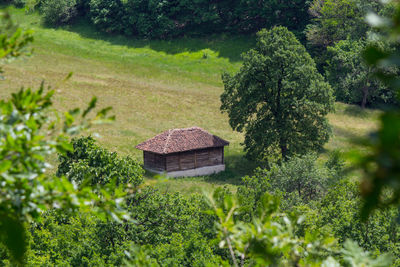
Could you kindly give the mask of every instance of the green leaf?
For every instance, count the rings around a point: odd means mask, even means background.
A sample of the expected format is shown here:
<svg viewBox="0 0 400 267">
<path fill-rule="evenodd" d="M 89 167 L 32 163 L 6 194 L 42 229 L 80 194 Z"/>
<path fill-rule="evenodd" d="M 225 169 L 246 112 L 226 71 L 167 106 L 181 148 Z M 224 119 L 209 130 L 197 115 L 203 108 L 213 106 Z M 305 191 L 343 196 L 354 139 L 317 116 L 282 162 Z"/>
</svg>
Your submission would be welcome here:
<svg viewBox="0 0 400 267">
<path fill-rule="evenodd" d="M 83 112 L 82 117 L 85 118 L 88 113 L 93 109 L 95 108 L 97 102 L 97 98 L 95 97 L 93 97 L 88 106 L 86 110 Z"/>
<path fill-rule="evenodd" d="M 371 47 L 368 47 L 364 50 L 363 55 L 364 59 L 366 60 L 368 64 L 378 64 L 378 62 L 384 59 L 389 55 L 380 49 L 374 46 L 369 46 Z"/>
<path fill-rule="evenodd" d="M 3 160 L 0 164 L 0 173 L 7 171 L 12 165 L 12 161 L 8 160 Z"/>
<path fill-rule="evenodd" d="M 1 214 L 0 219 L 0 239 L 3 244 L 7 247 L 14 261 L 22 265 L 27 248 L 26 237 L 26 231 L 23 225 L 19 220 L 4 214 Z"/>
<path fill-rule="evenodd" d="M 68 74 L 64 79 L 64 81 L 66 81 L 70 79 L 73 75 L 73 72 L 69 72 Z"/>
</svg>

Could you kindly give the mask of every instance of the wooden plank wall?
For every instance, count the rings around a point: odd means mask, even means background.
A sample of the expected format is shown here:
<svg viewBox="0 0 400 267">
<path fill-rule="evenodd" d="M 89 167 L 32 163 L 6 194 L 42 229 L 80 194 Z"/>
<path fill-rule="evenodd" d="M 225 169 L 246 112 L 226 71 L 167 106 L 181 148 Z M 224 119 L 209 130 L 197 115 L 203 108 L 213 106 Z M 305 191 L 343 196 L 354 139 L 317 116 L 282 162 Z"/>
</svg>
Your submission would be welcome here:
<svg viewBox="0 0 400 267">
<path fill-rule="evenodd" d="M 186 152 L 180 153 L 180 169 L 183 170 L 194 169 L 195 167 L 195 152 L 193 151 L 188 151 L 190 152 Z"/>
<path fill-rule="evenodd" d="M 167 155 L 166 158 L 167 171 L 176 171 L 180 170 L 180 154 L 169 154 L 171 155 Z"/>
<path fill-rule="evenodd" d="M 211 165 L 216 165 L 223 164 L 223 148 L 213 148 L 210 152 L 209 161 Z"/>
<path fill-rule="evenodd" d="M 166 156 L 166 161 L 167 171 L 174 171 L 185 170 L 203 167 L 223 164 L 223 147 L 218 148 L 213 148 L 186 152 L 171 154 Z"/>
<path fill-rule="evenodd" d="M 166 161 L 166 157 L 163 155 L 161 155 L 149 152 L 144 151 L 144 155 L 143 153 L 144 159 L 144 164 L 145 168 L 147 168 L 159 171 L 165 171 Z"/>
<path fill-rule="evenodd" d="M 210 164 L 211 164 L 209 160 L 210 154 L 210 150 L 198 150 L 200 151 L 196 151 L 196 167 L 201 167 L 210 166 Z"/>
</svg>

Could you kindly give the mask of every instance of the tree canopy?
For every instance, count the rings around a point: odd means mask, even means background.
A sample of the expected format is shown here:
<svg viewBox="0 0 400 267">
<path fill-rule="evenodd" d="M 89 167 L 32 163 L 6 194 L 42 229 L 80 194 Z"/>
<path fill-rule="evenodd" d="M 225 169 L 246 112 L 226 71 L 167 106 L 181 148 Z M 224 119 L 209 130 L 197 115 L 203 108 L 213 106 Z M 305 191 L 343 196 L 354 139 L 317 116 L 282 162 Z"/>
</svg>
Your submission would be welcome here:
<svg viewBox="0 0 400 267">
<path fill-rule="evenodd" d="M 143 170 L 139 164 L 130 157 L 118 158 L 116 152 L 111 152 L 95 144 L 95 140 L 91 137 L 80 137 L 82 138 L 72 139 L 73 151 L 68 151 L 65 155 L 61 154 L 59 158 L 60 163 L 57 170 L 57 176 L 66 176 L 69 180 L 80 184 L 84 181 L 88 182 L 88 177 L 92 186 L 97 185 L 104 185 L 111 182 L 115 182 L 117 184 L 129 184 L 135 187 L 139 185 L 143 182 Z"/>
<path fill-rule="evenodd" d="M 333 108 L 334 99 L 331 87 L 317 71 L 314 61 L 294 35 L 286 27 L 276 27 L 268 31 L 264 30 L 259 32 L 256 47 L 243 55 L 243 66 L 236 75 L 223 74 L 224 92 L 221 96 L 221 110 L 228 113 L 230 125 L 234 130 L 245 133 L 244 149 L 251 158 L 264 159 L 280 153 L 283 159 L 294 154 L 303 154 L 309 151 L 318 150 L 329 140 L 330 128 L 325 117 Z"/>
<path fill-rule="evenodd" d="M 396 103 L 395 93 L 376 78 L 373 74 L 374 68 L 366 64 L 362 57 L 362 52 L 369 43 L 361 40 L 354 41 L 347 39 L 338 42 L 333 46 L 327 48 L 328 60 L 325 69 L 327 79 L 334 89 L 337 100 L 342 101 L 346 103 L 359 104 L 364 108 L 368 105 L 373 104 Z M 393 69 L 390 73 L 396 73 Z"/>
<path fill-rule="evenodd" d="M 309 12 L 313 18 L 312 23 L 307 26 L 306 33 L 308 41 L 312 46 L 323 47 L 334 45 L 338 41 L 348 38 L 353 39 L 358 39 L 364 37 L 369 28 L 368 24 L 365 21 L 365 16 L 368 11 L 375 10 L 382 8 L 380 1 L 374 0 L 369 1 L 361 0 L 313 0 L 310 6 Z"/>
</svg>

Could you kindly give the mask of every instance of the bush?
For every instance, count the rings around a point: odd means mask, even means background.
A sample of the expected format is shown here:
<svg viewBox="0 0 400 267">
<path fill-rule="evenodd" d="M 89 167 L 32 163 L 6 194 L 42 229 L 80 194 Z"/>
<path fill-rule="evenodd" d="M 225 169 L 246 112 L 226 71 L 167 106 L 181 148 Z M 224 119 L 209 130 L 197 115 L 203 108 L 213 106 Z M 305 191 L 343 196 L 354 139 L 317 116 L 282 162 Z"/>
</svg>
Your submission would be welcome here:
<svg viewBox="0 0 400 267">
<path fill-rule="evenodd" d="M 13 0 L 12 2 L 14 5 L 15 6 L 19 8 L 24 7 L 26 3 L 26 0 Z"/>
<path fill-rule="evenodd" d="M 299 157 L 295 157 L 281 164 L 273 164 L 269 170 L 258 168 L 253 176 L 247 176 L 243 178 L 243 185 L 238 187 L 237 194 L 241 207 L 238 213 L 240 218 L 247 221 L 251 220 L 255 212 L 259 207 L 261 198 L 266 192 L 282 198 L 280 208 L 283 210 L 290 210 L 294 206 L 308 204 L 323 197 L 329 187 L 342 177 L 343 173 L 343 162 L 338 153 L 333 154 L 329 159 L 322 167 L 317 162 L 317 156 L 314 154 L 309 154 Z"/>
<path fill-rule="evenodd" d="M 60 155 L 59 159 L 60 163 L 58 167 L 57 174 L 59 176 L 65 175 L 68 179 L 79 184 L 90 181 L 91 185 L 105 185 L 114 181 L 118 184 L 130 184 L 134 186 L 137 186 L 141 184 L 143 180 L 143 170 L 139 164 L 136 161 L 129 157 L 120 158 L 117 154 L 109 151 L 95 144 L 95 140 L 90 137 L 82 137 L 77 139 L 73 139 L 72 143 L 74 150 L 65 155 Z"/>
<path fill-rule="evenodd" d="M 76 17 L 77 13 L 77 5 L 76 0 L 44 0 L 41 5 L 41 13 L 42 11 L 44 21 L 46 24 L 55 26 L 69 23 Z"/>
<path fill-rule="evenodd" d="M 106 32 L 122 32 L 124 27 L 130 27 L 130 24 L 123 25 L 123 20 L 122 19 L 124 15 L 122 2 L 118 0 L 112 1 L 94 0 L 90 0 L 90 17 L 94 25 L 100 29 Z"/>
</svg>

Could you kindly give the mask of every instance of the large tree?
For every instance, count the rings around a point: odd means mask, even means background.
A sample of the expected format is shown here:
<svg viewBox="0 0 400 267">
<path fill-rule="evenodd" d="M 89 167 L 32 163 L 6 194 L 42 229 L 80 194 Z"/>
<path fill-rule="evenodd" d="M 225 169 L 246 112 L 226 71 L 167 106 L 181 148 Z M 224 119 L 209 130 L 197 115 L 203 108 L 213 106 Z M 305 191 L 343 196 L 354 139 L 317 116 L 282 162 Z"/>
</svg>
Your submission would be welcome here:
<svg viewBox="0 0 400 267">
<path fill-rule="evenodd" d="M 331 87 L 318 72 L 313 60 L 293 34 L 286 27 L 276 27 L 268 31 L 263 30 L 259 32 L 256 47 L 243 55 L 243 66 L 236 75 L 224 74 L 223 79 L 225 90 L 221 97 L 222 104 L 221 110 L 228 113 L 230 125 L 234 130 L 245 133 L 244 147 L 247 154 L 252 158 L 265 159 L 280 152 L 283 159 L 294 154 L 303 154 L 309 151 L 318 150 L 329 140 L 330 128 L 325 117 L 329 111 L 333 110 L 334 99 Z"/>
</svg>

